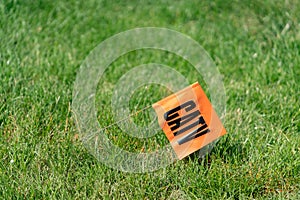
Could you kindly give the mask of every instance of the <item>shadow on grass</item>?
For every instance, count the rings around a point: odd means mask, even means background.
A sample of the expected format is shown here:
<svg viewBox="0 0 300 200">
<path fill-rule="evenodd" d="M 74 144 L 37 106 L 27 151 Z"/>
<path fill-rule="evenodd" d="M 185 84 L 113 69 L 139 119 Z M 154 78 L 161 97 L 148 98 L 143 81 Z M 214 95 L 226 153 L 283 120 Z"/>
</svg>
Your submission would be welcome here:
<svg viewBox="0 0 300 200">
<path fill-rule="evenodd" d="M 202 157 L 199 156 L 199 151 L 194 152 L 194 153 L 187 157 L 190 159 L 183 159 L 186 163 L 190 160 L 194 162 L 198 162 L 198 164 L 203 166 L 206 169 L 210 169 L 211 164 L 216 160 L 220 160 L 224 163 L 236 164 L 242 161 L 242 162 L 246 162 L 248 160 L 249 156 L 249 151 L 247 151 L 247 147 L 245 146 L 241 143 L 237 141 L 235 142 L 230 141 L 229 137 L 227 137 L 221 142 L 216 143 L 215 147 L 211 150 L 211 152 Z"/>
</svg>

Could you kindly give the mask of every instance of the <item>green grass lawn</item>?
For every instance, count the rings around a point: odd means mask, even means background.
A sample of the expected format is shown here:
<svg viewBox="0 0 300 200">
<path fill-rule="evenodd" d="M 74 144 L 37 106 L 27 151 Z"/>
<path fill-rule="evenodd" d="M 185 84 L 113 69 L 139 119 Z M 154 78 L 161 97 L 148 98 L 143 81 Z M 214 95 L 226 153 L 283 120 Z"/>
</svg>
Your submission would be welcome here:
<svg viewBox="0 0 300 200">
<path fill-rule="evenodd" d="M 104 1 L 88 0 L 84 1 L 16 0 L 5 0 L 0 3 L 0 199 L 173 199 L 300 199 L 300 26 L 300 4 L 299 0 L 262 1 L 258 0 L 234 1 L 170 1 Z M 72 115 L 72 100 L 73 84 L 80 66 L 86 57 L 99 43 L 113 35 L 132 28 L 149 26 L 169 28 L 184 33 L 199 42 L 211 56 L 222 74 L 226 93 L 226 118 L 224 125 L 228 132 L 205 159 L 199 160 L 193 155 L 157 171 L 143 174 L 122 172 L 110 168 L 95 159 L 85 148 L 82 143 Z M 139 64 L 152 62 L 163 63 L 173 67 L 185 75 L 191 83 L 203 79 L 194 76 L 190 64 L 172 54 L 149 50 L 140 50 L 122 56 L 112 64 L 112 70 L 122 65 L 124 70 L 128 70 Z M 148 152 L 168 143 L 162 131 L 149 141 L 133 138 L 113 127 L 110 131 L 110 139 L 119 146 L 131 151 L 139 151 L 144 147 Z M 124 71 L 108 70 L 98 88 L 96 106 L 101 110 L 101 105 L 108 104 L 112 93 L 111 89 Z M 149 89 L 151 95 L 145 96 L 142 104 L 135 107 L 140 94 L 144 94 L 142 89 L 134 94 L 130 105 L 134 111 L 169 94 L 155 85 Z M 114 122 L 110 109 L 98 111 L 98 122 L 106 126 Z"/>
</svg>

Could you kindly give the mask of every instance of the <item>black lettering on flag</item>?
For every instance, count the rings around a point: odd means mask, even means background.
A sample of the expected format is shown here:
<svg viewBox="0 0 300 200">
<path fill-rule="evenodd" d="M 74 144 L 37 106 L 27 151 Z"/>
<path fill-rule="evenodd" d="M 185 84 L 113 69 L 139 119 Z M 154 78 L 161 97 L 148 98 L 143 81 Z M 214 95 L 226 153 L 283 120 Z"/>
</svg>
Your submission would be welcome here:
<svg viewBox="0 0 300 200">
<path fill-rule="evenodd" d="M 183 137 L 178 140 L 178 144 L 181 145 L 187 142 L 189 142 L 189 141 L 199 137 L 205 135 L 205 134 L 210 132 L 210 129 L 207 128 L 207 125 L 205 124 L 203 125 L 197 129 L 195 130 Z M 207 129 L 205 129 L 206 127 Z"/>
<path fill-rule="evenodd" d="M 207 125 L 204 119 L 199 110 L 194 111 L 190 113 L 187 112 L 189 112 L 196 108 L 196 105 L 194 101 L 191 100 L 179 106 L 170 110 L 164 114 L 164 117 L 174 136 L 177 136 L 190 130 L 195 129 L 189 133 L 178 140 L 178 144 L 180 145 L 190 141 L 203 135 L 210 132 L 210 130 Z M 181 117 L 179 117 L 179 113 L 178 112 L 182 109 L 184 109 L 187 114 Z M 183 126 L 197 117 L 198 117 L 198 120 L 184 127 Z M 201 125 L 200 127 L 197 125 Z M 197 127 L 199 128 L 194 128 Z"/>
<path fill-rule="evenodd" d="M 173 133 L 174 135 L 175 136 L 176 136 L 189 130 L 195 127 L 200 124 L 206 124 L 203 117 L 200 115 L 200 111 L 199 113 L 199 117 L 200 116 L 197 121 L 183 128 L 178 131 Z"/>
<path fill-rule="evenodd" d="M 178 118 L 172 121 L 170 121 L 167 123 L 170 127 L 172 131 L 173 131 L 184 125 L 195 118 L 200 115 L 200 112 L 197 110 L 193 112 L 182 117 L 183 118 Z M 175 133 L 174 134 L 175 136 Z"/>
</svg>

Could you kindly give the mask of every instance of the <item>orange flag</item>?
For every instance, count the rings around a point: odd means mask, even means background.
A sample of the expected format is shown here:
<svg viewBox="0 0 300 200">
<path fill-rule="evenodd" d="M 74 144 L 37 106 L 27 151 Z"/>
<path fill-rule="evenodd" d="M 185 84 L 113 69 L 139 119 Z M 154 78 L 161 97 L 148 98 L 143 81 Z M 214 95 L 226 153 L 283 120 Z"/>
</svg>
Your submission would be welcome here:
<svg viewBox="0 0 300 200">
<path fill-rule="evenodd" d="M 197 82 L 184 89 L 157 102 L 152 105 L 156 112 L 158 117 L 158 121 L 160 126 L 163 130 L 171 144 L 176 154 L 180 160 L 210 143 L 226 133 L 226 131 L 207 97 L 198 82 Z"/>
</svg>

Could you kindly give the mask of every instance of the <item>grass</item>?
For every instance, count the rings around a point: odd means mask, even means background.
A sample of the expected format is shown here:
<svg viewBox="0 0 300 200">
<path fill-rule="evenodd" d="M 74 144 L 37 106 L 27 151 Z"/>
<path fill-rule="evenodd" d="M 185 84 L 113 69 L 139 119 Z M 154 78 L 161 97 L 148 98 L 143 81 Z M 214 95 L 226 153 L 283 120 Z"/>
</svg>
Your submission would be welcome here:
<svg viewBox="0 0 300 200">
<path fill-rule="evenodd" d="M 5 0 L 0 2 L 0 179 L 0 199 L 173 199 L 300 199 L 300 108 L 299 104 L 300 88 L 300 5 L 297 0 L 259 1 L 178 1 L 83 1 L 31 1 Z M 200 162 L 194 155 L 153 173 L 138 174 L 126 173 L 114 170 L 97 161 L 84 147 L 78 138 L 71 107 L 73 84 L 80 65 L 89 52 L 103 40 L 115 34 L 133 28 L 147 26 L 156 26 L 169 28 L 185 33 L 200 43 L 212 57 L 223 76 L 227 97 L 225 126 L 228 132 L 217 144 L 209 156 Z M 190 81 L 195 80 L 188 64 L 171 54 L 166 57 L 162 52 L 136 51 L 122 57 L 112 65 L 117 66 L 124 64 L 129 69 L 138 64 L 154 61 L 167 64 L 186 73 Z M 164 146 L 165 136 L 161 133 L 148 143 L 137 139 L 129 150 L 137 152 L 145 144 L 150 152 L 158 146 L 150 146 L 159 142 Z M 112 85 L 119 77 L 118 73 L 107 71 L 105 82 L 99 83 L 96 106 L 101 106 L 101 94 L 109 99 L 110 90 L 105 94 L 101 89 L 103 84 Z M 114 141 L 122 147 L 131 142 L 130 138 L 113 128 L 111 132 L 119 137 Z M 112 118 L 109 109 L 106 116 L 98 116 L 100 123 L 111 124 Z M 153 99 L 159 98 L 161 94 L 154 94 Z"/>
</svg>

